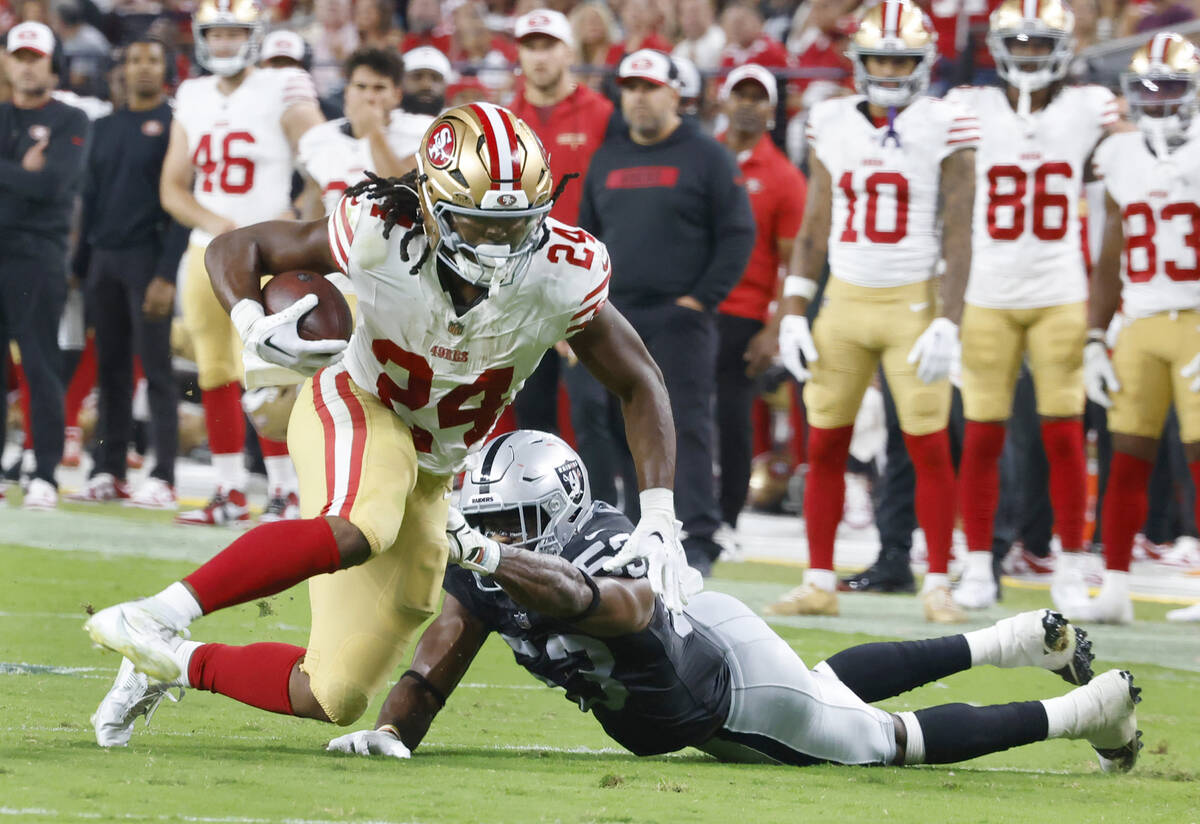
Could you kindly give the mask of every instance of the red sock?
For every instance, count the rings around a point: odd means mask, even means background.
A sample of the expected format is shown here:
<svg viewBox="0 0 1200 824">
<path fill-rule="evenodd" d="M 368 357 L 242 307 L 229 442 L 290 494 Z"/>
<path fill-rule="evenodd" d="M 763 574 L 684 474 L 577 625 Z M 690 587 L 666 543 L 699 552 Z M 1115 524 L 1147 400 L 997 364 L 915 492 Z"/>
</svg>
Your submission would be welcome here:
<svg viewBox="0 0 1200 824">
<path fill-rule="evenodd" d="M 1147 493 L 1149 479 L 1153 469 L 1153 463 L 1115 450 L 1112 456 L 1107 486 L 1104 498 L 1102 518 L 1106 565 L 1109 570 L 1129 571 L 1134 537 L 1145 522 L 1148 508 Z"/>
<path fill-rule="evenodd" d="M 247 532 L 183 580 L 191 586 L 205 614 L 230 606 L 278 593 L 317 574 L 334 572 L 340 567 L 340 555 L 331 527 L 323 517 L 263 524 Z"/>
<path fill-rule="evenodd" d="M 301 647 L 278 643 L 261 643 L 244 646 L 231 646 L 213 643 L 199 646 L 191 655 L 188 668 L 188 681 L 194 688 L 218 693 L 248 705 L 273 712 L 289 715 L 293 714 L 289 693 L 290 676 L 294 665 L 307 651 Z"/>
<path fill-rule="evenodd" d="M 1194 503 L 1196 516 L 1200 519 L 1200 461 L 1197 461 L 1189 463 L 1189 468 L 1191 476 L 1196 492 Z M 1196 523 L 1200 523 L 1199 519 Z"/>
<path fill-rule="evenodd" d="M 1005 424 L 1001 422 L 979 422 L 967 420 L 959 476 L 959 505 L 963 518 L 968 550 L 990 551 L 992 546 L 993 528 L 999 493 L 999 481 L 998 464 L 1006 436 Z"/>
<path fill-rule="evenodd" d="M 1070 551 L 1082 549 L 1083 542 L 1086 502 L 1086 467 L 1083 426 L 1081 420 L 1042 421 L 1041 428 L 1043 442 L 1049 466 L 1049 481 L 1051 502 L 1054 514 L 1054 525 L 1064 550 Z"/>
<path fill-rule="evenodd" d="M 19 403 L 23 418 L 25 437 L 23 449 L 33 449 L 31 401 L 31 397 L 28 382 L 25 378 L 22 366 L 16 364 L 14 371 L 19 392 Z"/>
<path fill-rule="evenodd" d="M 837 528 L 843 513 L 845 486 L 845 468 L 854 427 L 849 426 L 832 429 L 826 429 L 810 426 L 808 446 L 809 470 L 806 480 L 803 506 L 809 549 L 809 566 L 814 569 L 833 570 L 834 542 Z"/>
<path fill-rule="evenodd" d="M 79 413 L 86 398 L 96 384 L 97 364 L 94 338 L 89 336 L 73 375 L 66 389 L 64 405 L 65 409 L 65 426 L 70 427 L 78 426 Z"/>
<path fill-rule="evenodd" d="M 242 453 L 244 447 L 245 433 L 245 420 L 240 400 L 242 387 L 236 382 L 232 382 L 222 386 L 202 391 L 202 402 L 211 453 L 215 455 Z"/>
<path fill-rule="evenodd" d="M 913 463 L 916 478 L 915 505 L 917 520 L 924 532 L 928 553 L 928 572 L 946 574 L 948 567 L 956 511 L 955 504 L 955 479 L 947 429 L 919 436 L 904 434 L 908 454 Z"/>
<path fill-rule="evenodd" d="M 277 457 L 290 455 L 289 453 L 286 441 L 274 440 L 259 436 L 258 440 L 262 451 L 263 457 Z"/>
</svg>

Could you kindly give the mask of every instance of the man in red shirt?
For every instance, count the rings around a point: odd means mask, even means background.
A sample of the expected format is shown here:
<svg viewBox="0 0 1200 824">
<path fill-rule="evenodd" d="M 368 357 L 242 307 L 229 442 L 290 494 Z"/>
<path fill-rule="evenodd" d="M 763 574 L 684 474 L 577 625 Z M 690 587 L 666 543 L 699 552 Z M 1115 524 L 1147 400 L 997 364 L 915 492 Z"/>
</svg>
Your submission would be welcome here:
<svg viewBox="0 0 1200 824">
<path fill-rule="evenodd" d="M 772 73 L 758 64 L 748 63 L 731 71 L 720 93 L 730 128 L 720 138 L 734 155 L 744 179 L 756 225 L 755 245 L 741 280 L 718 307 L 717 420 L 720 478 L 719 502 L 723 526 L 733 530 L 746 498 L 751 466 L 751 410 L 756 380 L 768 367 L 778 350 L 778 318 L 772 317 L 772 309 L 801 223 L 806 195 L 806 179 L 774 144 L 769 135 L 777 103 L 777 85 Z"/>
<path fill-rule="evenodd" d="M 569 70 L 574 58 L 572 29 L 566 17 L 557 11 L 538 9 L 522 16 L 516 21 L 514 30 L 524 85 L 509 108 L 530 126 L 541 141 L 551 158 L 551 170 L 557 180 L 568 174 L 577 174 L 582 179 L 570 181 L 554 205 L 550 216 L 573 226 L 577 224 L 584 175 L 594 153 L 603 141 L 614 106 L 609 100 L 576 80 Z M 548 352 L 515 400 L 514 408 L 518 427 L 558 433 L 557 392 L 560 360 L 555 352 Z"/>
</svg>

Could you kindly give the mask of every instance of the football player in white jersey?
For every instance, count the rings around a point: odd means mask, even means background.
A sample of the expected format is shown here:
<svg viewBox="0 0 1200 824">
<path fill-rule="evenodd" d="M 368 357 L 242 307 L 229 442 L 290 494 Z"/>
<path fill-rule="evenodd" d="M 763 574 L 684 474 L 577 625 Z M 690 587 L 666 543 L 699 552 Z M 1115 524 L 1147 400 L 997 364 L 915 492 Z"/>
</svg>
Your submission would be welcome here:
<svg viewBox="0 0 1200 824">
<path fill-rule="evenodd" d="M 1200 138 L 1196 135 L 1200 69 L 1200 53 L 1193 44 L 1176 33 L 1161 32 L 1135 54 L 1121 83 L 1138 131 L 1109 136 L 1096 150 L 1093 163 L 1107 190 L 1103 248 L 1092 278 L 1087 340 L 1082 352 L 1088 397 L 1107 407 L 1113 452 L 1102 514 L 1107 572 L 1097 598 L 1061 605 L 1078 620 L 1130 624 L 1134 614 L 1127 581 L 1133 540 L 1146 518 L 1148 485 L 1167 411 L 1173 402 L 1179 421 L 1184 450 L 1193 479 L 1200 479 L 1200 348 Z M 1105 334 L 1119 304 L 1126 319 L 1109 360 Z"/>
<path fill-rule="evenodd" d="M 917 479 L 916 513 L 928 546 L 929 570 L 921 596 L 928 621 L 959 622 L 966 616 L 951 598 L 947 573 L 954 518 L 954 475 L 947 430 L 951 399 L 948 376 L 958 337 L 957 325 L 969 268 L 975 146 L 980 134 L 976 118 L 955 104 L 924 96 L 935 55 L 935 33 L 922 11 L 908 0 L 887 0 L 863 12 L 849 48 L 859 94 L 814 105 L 808 123 L 811 170 L 805 221 L 798 239 L 781 303 L 780 352 L 786 366 L 806 385 L 804 398 L 809 418 L 809 477 L 803 506 L 811 560 L 803 583 L 771 608 L 777 614 L 838 614 L 833 567 L 834 536 L 843 510 L 844 470 L 855 418 L 864 393 L 881 361 L 895 400 Z M 831 268 L 824 303 L 810 336 L 805 311 L 816 290 L 827 252 Z M 934 292 L 934 269 L 945 259 L 941 301 Z"/>
<path fill-rule="evenodd" d="M 421 137 L 433 120 L 432 116 L 411 114 L 398 110 L 403 63 L 395 52 L 371 48 L 360 48 L 348 58 L 345 66 L 346 84 L 344 95 L 346 117 L 326 122 L 309 130 L 299 141 L 298 160 L 322 205 L 319 214 L 329 214 L 347 187 L 361 180 L 368 169 L 383 177 L 400 176 L 415 167 L 415 156 Z"/>
<path fill-rule="evenodd" d="M 998 464 L 1018 376 L 1026 351 L 1033 374 L 1043 441 L 1050 466 L 1050 495 L 1058 534 L 1064 551 L 1053 586 L 1057 598 L 1070 600 L 1083 591 L 1085 485 L 1086 473 L 1082 419 L 1084 404 L 1082 349 L 1086 327 L 1087 278 L 1080 236 L 1079 208 L 1087 159 L 1108 128 L 1118 121 L 1116 98 L 1100 86 L 1064 86 L 1062 82 L 1073 54 L 1074 15 L 1063 0 L 1007 0 L 991 14 L 988 44 L 1005 85 L 1001 87 L 959 87 L 945 96 L 975 113 L 982 133 L 977 151 L 972 259 L 962 323 L 962 395 L 967 422 L 960 473 L 959 502 L 970 553 L 954 600 L 966 608 L 985 608 L 997 602 L 997 586 L 992 570 L 992 535 L 999 490 Z"/>
<path fill-rule="evenodd" d="M 433 123 L 422 144 L 417 169 L 400 180 L 374 178 L 347 190 L 327 221 L 263 223 L 222 236 L 209 247 L 207 261 L 219 297 L 242 335 L 248 352 L 309 375 L 293 411 L 287 436 L 301 481 L 303 520 L 259 525 L 188 577 L 151 598 L 98 611 L 85 627 L 97 643 L 128 656 L 116 682 L 93 719 L 99 744 L 125 744 L 135 719 L 162 691 L 159 681 L 215 691 L 259 708 L 348 725 L 358 718 L 402 658 L 414 633 L 436 608 L 448 551 L 445 531 L 453 475 L 462 470 L 547 349 L 567 338 L 583 364 L 621 399 L 641 486 L 642 518 L 610 568 L 648 557 L 650 582 L 673 610 L 699 587 L 699 574 L 687 568 L 673 507 L 674 428 L 663 378 L 636 333 L 606 301 L 611 268 L 606 248 L 590 234 L 547 217 L 556 193 L 544 149 L 528 126 L 505 109 L 483 102 L 451 109 Z M 282 590 L 309 578 L 313 627 L 307 649 L 278 643 L 235 647 L 184 641 L 178 633 L 200 615 Z M 263 315 L 259 275 L 297 269 L 344 272 L 359 295 L 357 327 L 350 342 L 300 339 L 296 321 L 316 303 L 313 295 L 274 315 Z M 475 458 L 487 471 L 495 451 Z M 559 468 L 563 486 L 575 481 Z"/>
<path fill-rule="evenodd" d="M 290 193 L 295 149 L 302 134 L 323 120 L 310 76 L 300 68 L 255 68 L 264 27 L 261 12 L 253 0 L 203 0 L 192 17 L 197 61 L 213 75 L 184 81 L 177 90 L 175 115 L 160 184 L 163 208 L 192 231 L 181 296 L 184 324 L 194 345 L 211 452 L 218 483 L 213 499 L 202 509 L 181 513 L 176 520 L 187 524 L 212 525 L 246 520 L 243 411 L 240 403 L 242 370 L 239 339 L 216 298 L 204 266 L 204 250 L 212 238 L 238 227 L 291 214 Z M 264 520 L 298 516 L 297 483 L 285 443 L 260 438 L 268 474 L 268 500 Z"/>
</svg>

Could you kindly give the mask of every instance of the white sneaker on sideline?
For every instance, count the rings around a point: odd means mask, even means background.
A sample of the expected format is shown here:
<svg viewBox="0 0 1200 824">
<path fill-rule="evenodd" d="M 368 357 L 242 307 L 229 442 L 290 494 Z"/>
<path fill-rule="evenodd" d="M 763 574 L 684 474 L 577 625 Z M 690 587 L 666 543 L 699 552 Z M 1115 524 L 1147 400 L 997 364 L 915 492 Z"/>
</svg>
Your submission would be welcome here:
<svg viewBox="0 0 1200 824">
<path fill-rule="evenodd" d="M 145 607 L 146 600 L 119 604 L 98 611 L 85 622 L 84 628 L 96 644 L 119 653 L 131 660 L 135 669 L 158 681 L 173 682 L 180 678 L 181 668 L 174 653 L 182 642 L 181 633 L 187 629 L 174 626 Z"/>
<path fill-rule="evenodd" d="M 40 478 L 35 477 L 31 479 L 23 501 L 22 508 L 29 511 L 48 511 L 56 509 L 58 504 L 58 492 L 55 486 Z"/>
<path fill-rule="evenodd" d="M 164 697 L 176 703 L 181 699 L 184 691 L 182 687 L 159 683 L 151 685 L 145 675 L 136 671 L 133 664 L 128 658 L 123 658 L 112 686 L 90 719 L 95 732 L 97 744 L 102 747 L 126 746 L 131 737 L 136 717 L 145 716 L 147 725 Z M 178 697 L 170 693 L 173 688 L 180 690 Z"/>
<path fill-rule="evenodd" d="M 152 510 L 176 510 L 178 506 L 177 498 L 174 488 L 161 479 L 154 477 L 148 477 L 136 490 L 125 503 L 126 506 Z"/>
<path fill-rule="evenodd" d="M 1200 602 L 1199 602 L 1188 607 L 1172 610 L 1166 613 L 1166 620 L 1176 622 L 1200 622 Z"/>
<path fill-rule="evenodd" d="M 1106 584 L 1096 597 L 1063 610 L 1068 617 L 1077 622 L 1085 622 L 1127 625 L 1134 622 L 1134 609 L 1132 600 L 1127 591 L 1120 592 Z"/>
<path fill-rule="evenodd" d="M 88 480 L 83 488 L 66 496 L 66 500 L 74 502 L 96 503 L 127 499 L 129 495 L 128 487 L 125 481 L 118 479 L 110 473 L 97 473 Z"/>
<path fill-rule="evenodd" d="M 997 604 L 998 589 L 990 564 L 991 558 L 989 553 L 987 569 L 980 570 L 968 566 L 961 577 L 957 586 L 952 592 L 952 597 L 957 604 L 966 609 L 984 609 Z"/>
<path fill-rule="evenodd" d="M 1051 600 L 1056 609 L 1070 616 L 1075 608 L 1085 604 L 1091 599 L 1085 577 L 1086 567 L 1088 559 L 1084 553 L 1063 553 L 1058 559 L 1050 589 Z"/>
</svg>

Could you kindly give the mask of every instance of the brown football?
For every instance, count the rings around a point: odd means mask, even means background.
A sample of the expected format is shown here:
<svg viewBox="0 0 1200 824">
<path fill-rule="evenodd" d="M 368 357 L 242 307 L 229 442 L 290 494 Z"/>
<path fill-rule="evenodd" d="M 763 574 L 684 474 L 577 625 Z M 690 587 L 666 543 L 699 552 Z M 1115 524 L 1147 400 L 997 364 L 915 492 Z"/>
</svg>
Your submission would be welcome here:
<svg viewBox="0 0 1200 824">
<path fill-rule="evenodd" d="M 306 271 L 293 271 L 275 275 L 263 288 L 263 301 L 267 314 L 275 314 L 309 294 L 315 294 L 318 298 L 318 305 L 301 317 L 299 324 L 300 337 L 307 340 L 336 339 L 350 340 L 354 324 L 350 306 L 338 288 L 324 276 Z"/>
</svg>

